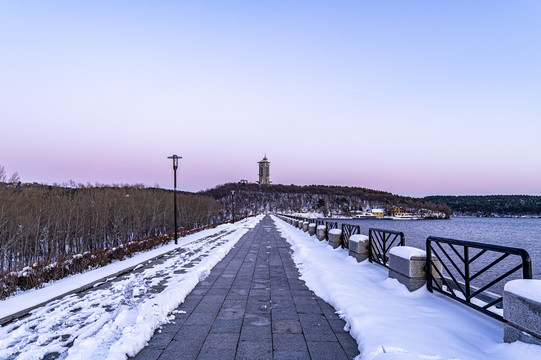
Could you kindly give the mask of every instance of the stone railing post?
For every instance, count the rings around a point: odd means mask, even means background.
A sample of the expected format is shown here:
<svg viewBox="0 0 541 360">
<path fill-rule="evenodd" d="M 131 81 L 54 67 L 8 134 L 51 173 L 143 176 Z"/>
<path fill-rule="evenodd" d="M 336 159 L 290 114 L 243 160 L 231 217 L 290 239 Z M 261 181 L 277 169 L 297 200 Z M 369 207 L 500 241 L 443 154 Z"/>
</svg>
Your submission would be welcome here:
<svg viewBox="0 0 541 360">
<path fill-rule="evenodd" d="M 340 246 L 341 242 L 341 237 L 342 233 L 341 229 L 330 229 L 328 235 L 328 244 L 332 246 L 333 248 L 337 248 Z"/>
<path fill-rule="evenodd" d="M 327 236 L 326 231 L 326 226 L 324 225 L 318 225 L 317 228 L 317 237 L 319 241 L 321 241 L 325 240 Z"/>
<path fill-rule="evenodd" d="M 315 235 L 316 231 L 316 224 L 314 223 L 310 223 L 308 226 L 308 231 L 310 236 L 311 236 Z"/>
<path fill-rule="evenodd" d="M 363 261 L 368 258 L 369 254 L 369 237 L 366 235 L 355 234 L 350 237 L 349 242 L 349 255 L 355 258 L 359 262 Z"/>
<path fill-rule="evenodd" d="M 541 345 L 541 280 L 535 279 L 520 279 L 510 281 L 504 285 L 503 305 L 504 319 L 508 322 L 504 327 L 504 342 L 508 343 L 513 342 L 518 340 L 527 343 Z"/>
<path fill-rule="evenodd" d="M 425 271 L 426 261 L 426 252 L 423 250 L 407 246 L 395 246 L 389 252 L 389 277 L 396 279 L 407 287 L 409 291 L 414 291 L 424 286 L 427 280 L 427 276 Z M 442 272 L 442 265 L 434 256 L 433 260 L 440 273 Z"/>
<path fill-rule="evenodd" d="M 303 229 L 303 226 L 304 220 L 299 220 L 298 225 L 298 227 L 299 229 Z"/>
<path fill-rule="evenodd" d="M 302 228 L 304 232 L 307 232 L 308 231 L 308 227 L 309 223 L 308 221 L 304 221 L 303 224 Z"/>
</svg>

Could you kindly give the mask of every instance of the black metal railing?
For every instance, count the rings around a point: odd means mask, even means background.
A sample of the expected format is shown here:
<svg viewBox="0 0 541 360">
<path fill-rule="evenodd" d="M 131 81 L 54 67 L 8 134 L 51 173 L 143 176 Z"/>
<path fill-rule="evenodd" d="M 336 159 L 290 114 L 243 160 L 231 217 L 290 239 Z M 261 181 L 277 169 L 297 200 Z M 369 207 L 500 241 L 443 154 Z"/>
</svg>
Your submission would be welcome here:
<svg viewBox="0 0 541 360">
<path fill-rule="evenodd" d="M 349 248 L 349 240 L 351 236 L 352 235 L 356 234 L 360 234 L 360 226 L 358 225 L 353 225 L 345 223 L 342 223 L 341 227 L 342 231 L 341 240 L 341 244 L 342 248 L 350 249 Z"/>
<path fill-rule="evenodd" d="M 430 292 L 437 291 L 500 321 L 505 322 L 502 314 L 503 296 L 503 282 L 517 276 L 516 272 L 522 270 L 521 278 L 532 279 L 531 259 L 527 251 L 522 249 L 465 241 L 435 237 L 428 237 L 426 242 L 427 256 L 427 288 Z M 442 266 L 437 265 L 436 259 Z"/>
<path fill-rule="evenodd" d="M 391 247 L 396 246 L 405 246 L 405 237 L 403 233 L 395 231 L 379 229 L 369 228 L 369 262 L 375 262 L 388 268 L 388 260 L 389 258 L 387 254 Z"/>
<path fill-rule="evenodd" d="M 326 221 L 325 223 L 327 231 L 331 230 L 332 229 L 336 229 L 338 228 L 338 224 L 339 223 L 335 222 Z"/>
<path fill-rule="evenodd" d="M 326 238 L 329 239 L 329 231 L 332 229 L 337 229 L 338 227 L 338 223 L 336 222 L 327 221 L 325 222 L 326 230 Z"/>
</svg>

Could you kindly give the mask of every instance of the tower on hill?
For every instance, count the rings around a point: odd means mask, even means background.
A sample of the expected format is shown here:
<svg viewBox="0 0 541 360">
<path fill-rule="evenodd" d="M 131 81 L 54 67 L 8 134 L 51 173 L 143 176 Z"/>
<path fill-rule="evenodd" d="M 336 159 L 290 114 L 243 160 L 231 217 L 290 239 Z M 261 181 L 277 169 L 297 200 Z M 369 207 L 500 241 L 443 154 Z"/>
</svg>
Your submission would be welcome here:
<svg viewBox="0 0 541 360">
<path fill-rule="evenodd" d="M 259 166 L 259 179 L 258 183 L 261 185 L 267 185 L 271 183 L 270 178 L 270 163 L 265 155 L 263 159 L 262 160 L 258 162 Z"/>
</svg>

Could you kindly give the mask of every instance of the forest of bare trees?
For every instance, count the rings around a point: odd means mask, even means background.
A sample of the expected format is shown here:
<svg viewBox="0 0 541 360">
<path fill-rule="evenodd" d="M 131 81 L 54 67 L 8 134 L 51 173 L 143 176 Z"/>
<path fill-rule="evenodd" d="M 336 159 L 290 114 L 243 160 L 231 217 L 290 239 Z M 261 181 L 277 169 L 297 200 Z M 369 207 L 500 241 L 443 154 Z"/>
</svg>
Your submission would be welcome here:
<svg viewBox="0 0 541 360">
<path fill-rule="evenodd" d="M 141 186 L 89 186 L 70 184 L 70 186 L 50 186 L 35 184 L 19 184 L 16 178 L 8 179 L 3 172 L 0 183 L 0 270 L 18 270 L 39 261 L 53 261 L 58 257 L 116 246 L 135 239 L 141 239 L 151 235 L 158 235 L 173 230 L 173 195 L 172 191 Z M 219 221 L 218 217 L 220 204 L 211 197 L 196 194 L 178 193 L 179 227 L 189 229 Z"/>
</svg>

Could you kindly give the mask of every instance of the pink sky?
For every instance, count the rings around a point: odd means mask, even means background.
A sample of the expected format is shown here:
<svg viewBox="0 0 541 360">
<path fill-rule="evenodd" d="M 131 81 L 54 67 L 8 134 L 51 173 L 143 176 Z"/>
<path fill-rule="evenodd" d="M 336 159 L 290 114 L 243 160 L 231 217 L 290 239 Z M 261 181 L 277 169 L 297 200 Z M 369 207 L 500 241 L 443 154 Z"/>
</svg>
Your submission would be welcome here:
<svg viewBox="0 0 541 360">
<path fill-rule="evenodd" d="M 257 180 L 257 163 L 266 152 L 271 162 L 271 181 L 286 184 L 330 184 L 367 187 L 404 195 L 463 194 L 541 194 L 541 170 L 538 145 L 541 132 L 541 49 L 539 44 L 541 5 L 535 2 L 472 2 L 435 3 L 427 1 L 399 2 L 276 2 L 269 3 L 195 4 L 162 3 L 158 5 L 123 2 L 112 4 L 4 4 L 0 6 L 0 79 L 0 116 L 3 136 L 0 145 L 0 163 L 10 173 L 17 171 L 24 182 L 61 183 L 73 180 L 78 183 L 140 183 L 172 188 L 171 153 L 183 156 L 179 170 L 179 188 L 193 192 L 240 179 Z"/>
</svg>

